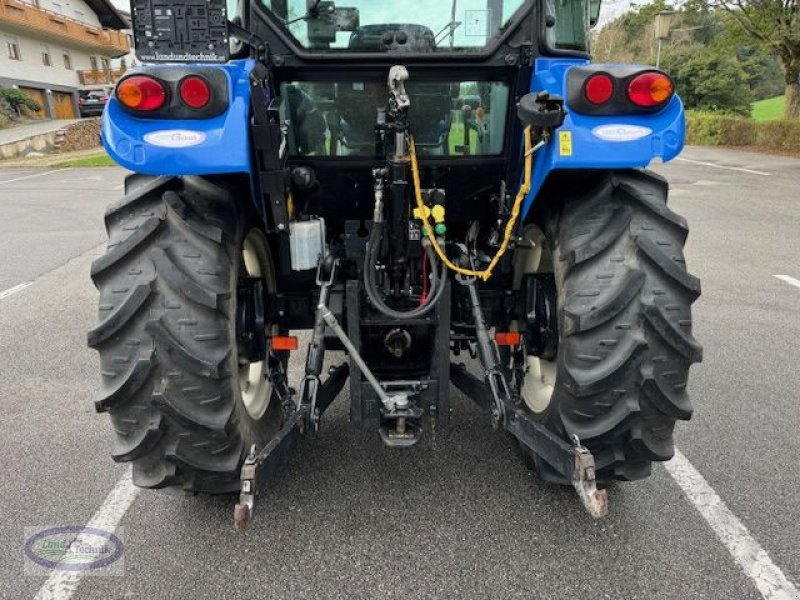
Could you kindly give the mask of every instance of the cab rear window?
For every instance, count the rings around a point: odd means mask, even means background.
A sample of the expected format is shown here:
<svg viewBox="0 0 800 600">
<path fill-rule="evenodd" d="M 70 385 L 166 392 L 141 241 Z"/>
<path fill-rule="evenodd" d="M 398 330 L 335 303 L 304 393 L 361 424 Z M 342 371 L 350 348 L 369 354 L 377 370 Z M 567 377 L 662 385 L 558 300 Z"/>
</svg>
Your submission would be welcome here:
<svg viewBox="0 0 800 600">
<path fill-rule="evenodd" d="M 417 0 L 395 0 L 388 2 L 373 0 L 344 0 L 340 4 L 329 0 L 314 1 L 302 0 L 260 0 L 278 22 L 285 27 L 299 45 L 311 51 L 352 53 L 403 52 L 425 53 L 434 52 L 469 52 L 483 49 L 497 36 L 502 33 L 517 11 L 526 5 L 526 0 L 468 0 L 425 2 Z"/>
</svg>

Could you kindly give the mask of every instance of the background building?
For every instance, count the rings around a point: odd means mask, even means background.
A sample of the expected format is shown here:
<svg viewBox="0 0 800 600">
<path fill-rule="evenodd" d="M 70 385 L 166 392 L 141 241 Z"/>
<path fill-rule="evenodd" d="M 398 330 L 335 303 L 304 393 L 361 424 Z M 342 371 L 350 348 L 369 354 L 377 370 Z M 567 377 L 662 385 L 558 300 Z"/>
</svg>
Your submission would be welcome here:
<svg viewBox="0 0 800 600">
<path fill-rule="evenodd" d="M 129 27 L 128 20 L 107 0 L 0 0 L 0 87 L 17 87 L 36 100 L 42 107 L 41 115 L 51 118 L 73 118 L 79 115 L 77 100 L 79 87 L 95 87 L 113 84 L 121 74 L 121 69 L 112 67 L 112 60 L 130 53 L 129 35 L 120 31 Z"/>
<path fill-rule="evenodd" d="M 130 49 L 127 55 L 116 58 L 112 61 L 112 68 L 130 68 L 139 66 L 141 64 L 135 54 L 134 39 L 130 23 L 132 22 L 131 15 L 127 8 L 123 9 L 118 7 L 119 12 L 123 17 L 129 23 L 128 28 L 122 31 L 128 38 Z M 119 0 L 115 0 L 115 4 L 117 7 L 120 3 Z"/>
</svg>

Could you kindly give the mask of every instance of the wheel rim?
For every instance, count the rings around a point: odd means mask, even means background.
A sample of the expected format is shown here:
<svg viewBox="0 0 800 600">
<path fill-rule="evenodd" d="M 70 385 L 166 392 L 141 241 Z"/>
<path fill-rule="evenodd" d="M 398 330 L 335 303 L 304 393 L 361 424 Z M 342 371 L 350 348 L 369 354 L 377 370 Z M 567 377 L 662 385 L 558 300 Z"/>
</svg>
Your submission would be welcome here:
<svg viewBox="0 0 800 600">
<path fill-rule="evenodd" d="M 546 360 L 536 356 L 528 355 L 524 343 L 521 350 L 523 374 L 520 389 L 520 395 L 527 408 L 535 414 L 540 414 L 546 411 L 550 406 L 555 389 L 557 366 L 555 361 Z M 533 248 L 519 251 L 515 257 L 514 274 L 514 289 L 519 290 L 521 286 L 523 276 L 536 273 L 551 273 L 553 269 L 552 261 L 543 232 L 537 227 L 532 225 L 527 227 L 524 234 L 526 238 L 534 244 Z"/>
<path fill-rule="evenodd" d="M 260 419 L 268 409 L 272 396 L 272 385 L 268 377 L 269 371 L 269 361 L 267 359 L 256 362 L 240 362 L 238 375 L 241 400 L 249 416 L 256 420 Z M 247 236 L 242 245 L 239 278 L 256 277 L 265 278 L 267 291 L 271 292 L 274 288 L 274 276 L 269 258 L 268 249 L 262 235 L 257 230 L 252 230 Z"/>
</svg>

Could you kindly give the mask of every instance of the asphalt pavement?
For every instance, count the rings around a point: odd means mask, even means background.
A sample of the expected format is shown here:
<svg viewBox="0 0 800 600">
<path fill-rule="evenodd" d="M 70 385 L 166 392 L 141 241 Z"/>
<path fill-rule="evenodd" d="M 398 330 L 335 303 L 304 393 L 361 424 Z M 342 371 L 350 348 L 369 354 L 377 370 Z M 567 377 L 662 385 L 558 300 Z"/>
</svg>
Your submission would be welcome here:
<svg viewBox="0 0 800 600">
<path fill-rule="evenodd" d="M 704 345 L 704 363 L 693 367 L 689 383 L 696 411 L 692 422 L 678 424 L 677 445 L 718 499 L 745 530 L 746 539 L 717 534 L 722 511 L 698 511 L 701 501 L 659 464 L 649 480 L 611 486 L 609 517 L 593 522 L 570 491 L 540 484 L 524 466 L 510 437 L 492 430 L 486 418 L 454 388 L 452 428 L 426 437 L 422 446 L 403 452 L 382 447 L 376 434 L 349 428 L 346 390 L 326 414 L 319 437 L 305 441 L 285 472 L 260 499 L 253 527 L 244 538 L 232 531 L 232 500 L 141 491 L 120 512 L 120 532 L 125 544 L 123 575 L 103 577 L 101 570 L 38 597 L 88 599 L 159 598 L 615 598 L 784 598 L 755 575 L 737 550 L 739 542 L 757 542 L 765 558 L 790 584 L 800 585 L 800 510 L 797 487 L 800 476 L 800 286 L 800 201 L 800 160 L 731 151 L 690 148 L 675 163 L 654 167 L 672 183 L 671 206 L 689 220 L 691 231 L 686 257 L 691 271 L 702 279 L 703 293 L 694 310 L 695 337 Z M 96 515 L 127 470 L 110 459 L 110 422 L 92 409 L 99 382 L 97 355 L 85 347 L 85 333 L 95 322 L 96 294 L 88 275 L 90 262 L 102 253 L 104 204 L 121 195 L 122 170 L 110 168 L 55 171 L 0 170 L 0 465 L 0 598 L 33 599 L 48 579 L 24 574 L 24 528 L 86 524 Z"/>
</svg>

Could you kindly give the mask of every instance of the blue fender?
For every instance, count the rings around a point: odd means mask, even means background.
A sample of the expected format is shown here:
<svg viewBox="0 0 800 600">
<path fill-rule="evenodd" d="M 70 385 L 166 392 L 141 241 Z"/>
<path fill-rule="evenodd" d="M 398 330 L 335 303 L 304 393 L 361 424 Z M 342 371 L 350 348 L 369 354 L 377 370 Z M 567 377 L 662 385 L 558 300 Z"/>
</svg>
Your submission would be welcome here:
<svg viewBox="0 0 800 600">
<path fill-rule="evenodd" d="M 557 169 L 593 169 L 602 170 L 645 167 L 657 158 L 666 162 L 676 157 L 683 149 L 685 137 L 685 116 L 682 102 L 676 94 L 664 108 L 653 114 L 639 115 L 593 116 L 574 113 L 566 106 L 567 116 L 563 124 L 553 134 L 549 142 L 537 152 L 531 183 L 531 190 L 523 203 L 522 216 L 526 216 L 550 173 Z M 566 99 L 566 80 L 569 68 L 586 65 L 589 61 L 582 59 L 563 59 L 541 58 L 536 60 L 531 93 L 546 91 Z"/>
<path fill-rule="evenodd" d="M 114 161 L 126 169 L 148 175 L 201 175 L 243 172 L 249 175 L 251 170 L 250 130 L 249 126 L 250 98 L 249 75 L 255 65 L 255 60 L 234 60 L 224 65 L 194 65 L 222 69 L 228 78 L 228 107 L 225 112 L 213 118 L 193 120 L 140 119 L 123 109 L 116 97 L 112 95 L 103 114 L 101 132 L 103 146 Z M 146 71 L 157 76 L 158 66 L 147 66 Z M 153 144 L 145 139 L 153 133 L 160 140 Z"/>
</svg>

